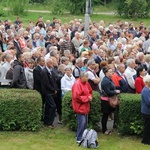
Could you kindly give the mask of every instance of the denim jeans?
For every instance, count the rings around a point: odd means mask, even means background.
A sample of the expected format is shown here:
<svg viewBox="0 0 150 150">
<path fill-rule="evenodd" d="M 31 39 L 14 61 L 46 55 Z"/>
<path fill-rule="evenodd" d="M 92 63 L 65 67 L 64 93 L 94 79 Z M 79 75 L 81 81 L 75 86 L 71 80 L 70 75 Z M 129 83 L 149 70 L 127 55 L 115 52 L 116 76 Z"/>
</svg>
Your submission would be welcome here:
<svg viewBox="0 0 150 150">
<path fill-rule="evenodd" d="M 77 128 L 76 137 L 77 141 L 81 141 L 82 137 L 82 135 L 84 131 L 87 127 L 88 119 L 88 115 L 78 114 L 77 115 L 78 129 Z"/>
<path fill-rule="evenodd" d="M 44 124 L 48 125 L 52 125 L 55 117 L 56 109 L 56 105 L 52 95 L 51 94 L 47 94 L 45 97 L 45 104 L 44 119 Z"/>
</svg>

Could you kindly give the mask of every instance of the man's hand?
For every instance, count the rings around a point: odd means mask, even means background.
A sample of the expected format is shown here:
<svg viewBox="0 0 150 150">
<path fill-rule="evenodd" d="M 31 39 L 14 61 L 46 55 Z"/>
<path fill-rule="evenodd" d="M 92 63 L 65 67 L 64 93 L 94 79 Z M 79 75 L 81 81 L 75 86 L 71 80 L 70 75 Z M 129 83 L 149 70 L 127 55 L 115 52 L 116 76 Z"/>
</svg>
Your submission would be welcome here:
<svg viewBox="0 0 150 150">
<path fill-rule="evenodd" d="M 92 97 L 90 96 L 88 97 L 89 101 L 92 101 Z"/>
<path fill-rule="evenodd" d="M 54 94 L 57 94 L 57 91 L 55 91 Z"/>
</svg>

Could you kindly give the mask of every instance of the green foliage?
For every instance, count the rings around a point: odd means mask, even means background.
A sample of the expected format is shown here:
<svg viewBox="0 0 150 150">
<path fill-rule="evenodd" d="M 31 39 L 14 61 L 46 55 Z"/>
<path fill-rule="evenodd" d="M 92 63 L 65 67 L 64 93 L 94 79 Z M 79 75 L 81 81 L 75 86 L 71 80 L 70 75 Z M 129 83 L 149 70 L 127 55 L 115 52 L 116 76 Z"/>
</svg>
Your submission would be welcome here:
<svg viewBox="0 0 150 150">
<path fill-rule="evenodd" d="M 150 4 L 149 0 L 115 0 L 118 14 L 121 16 L 124 16 L 130 18 L 143 18 L 149 16 L 149 12 Z"/>
<path fill-rule="evenodd" d="M 0 5 L 0 16 L 5 16 L 5 11 L 4 13 L 3 7 L 4 6 Z"/>
<path fill-rule="evenodd" d="M 69 1 L 66 6 L 66 7 L 70 12 L 72 14 L 78 14 L 85 13 L 85 9 L 86 5 L 85 7 L 86 1 L 82 0 L 67 0 Z"/>
<path fill-rule="evenodd" d="M 48 1 L 46 0 L 31 0 L 28 2 L 33 3 L 44 3 Z"/>
<path fill-rule="evenodd" d="M 53 14 L 59 14 L 57 15 L 62 14 L 63 14 L 65 10 L 66 6 L 66 0 L 62 0 L 64 1 L 60 0 L 55 1 L 57 0 L 51 0 L 51 2 L 52 10 L 51 10 Z"/>
<path fill-rule="evenodd" d="M 13 89 L 0 89 L 0 130 L 4 130 L 8 131 L 13 130 L 30 131 L 34 131 L 38 129 L 40 125 L 41 113 L 41 97 L 39 93 L 35 91 L 31 90 Z"/>
<path fill-rule="evenodd" d="M 134 134 L 139 135 L 142 133 L 143 125 L 141 114 L 141 95 L 139 94 L 120 94 L 119 99 L 120 99 L 119 116 L 119 132 L 123 135 L 127 134 L 132 135 Z"/>
<path fill-rule="evenodd" d="M 63 98 L 62 103 L 62 110 L 63 108 L 62 113 L 63 123 L 68 126 L 70 130 L 76 131 L 77 129 L 77 120 L 76 115 L 72 108 L 72 99 L 71 92 L 67 92 Z M 88 125 L 90 128 L 94 128 L 95 129 L 97 127 L 96 124 L 97 123 L 100 121 L 101 111 L 101 106 L 100 97 L 99 93 L 95 92 L 93 92 L 93 99 L 91 103 L 91 107 L 90 112 L 88 118 Z"/>
<path fill-rule="evenodd" d="M 15 15 L 24 15 L 25 13 L 25 9 L 27 8 L 27 4 L 28 5 L 30 0 L 15 0 L 9 1 L 11 0 L 6 0 L 5 3 L 6 7 L 8 7 L 11 13 Z"/>
</svg>

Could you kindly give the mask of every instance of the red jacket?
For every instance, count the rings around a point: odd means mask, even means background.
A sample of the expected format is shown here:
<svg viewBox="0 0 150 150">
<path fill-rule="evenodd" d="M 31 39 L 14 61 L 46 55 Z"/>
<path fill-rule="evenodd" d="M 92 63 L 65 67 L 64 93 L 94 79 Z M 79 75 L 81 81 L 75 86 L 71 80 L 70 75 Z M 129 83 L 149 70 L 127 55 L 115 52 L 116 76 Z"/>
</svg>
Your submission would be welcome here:
<svg viewBox="0 0 150 150">
<path fill-rule="evenodd" d="M 140 76 L 136 78 L 135 81 L 135 85 L 136 93 L 141 93 L 141 92 L 145 85 L 144 86 L 143 78 Z"/>
<path fill-rule="evenodd" d="M 81 79 L 78 79 L 74 84 L 72 88 L 72 105 L 73 109 L 76 113 L 83 114 L 88 114 L 90 110 L 90 105 L 89 98 L 87 97 L 91 96 L 92 98 L 92 89 L 89 83 L 88 82 L 84 83 L 82 83 Z"/>
</svg>

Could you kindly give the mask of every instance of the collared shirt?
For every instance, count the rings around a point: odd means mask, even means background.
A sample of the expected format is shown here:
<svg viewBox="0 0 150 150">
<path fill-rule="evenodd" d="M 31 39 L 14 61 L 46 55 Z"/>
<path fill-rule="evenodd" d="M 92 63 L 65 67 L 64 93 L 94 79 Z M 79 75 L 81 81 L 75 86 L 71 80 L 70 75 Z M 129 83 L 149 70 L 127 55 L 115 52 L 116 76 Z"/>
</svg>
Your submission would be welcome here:
<svg viewBox="0 0 150 150">
<path fill-rule="evenodd" d="M 52 68 L 48 68 L 46 65 L 46 68 L 50 74 L 51 76 L 52 72 L 51 74 Z"/>
<path fill-rule="evenodd" d="M 43 66 L 39 65 L 39 66 L 43 71 Z"/>
</svg>

